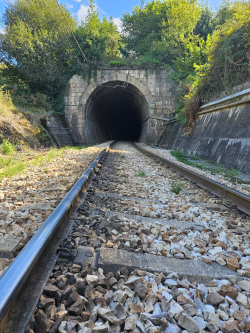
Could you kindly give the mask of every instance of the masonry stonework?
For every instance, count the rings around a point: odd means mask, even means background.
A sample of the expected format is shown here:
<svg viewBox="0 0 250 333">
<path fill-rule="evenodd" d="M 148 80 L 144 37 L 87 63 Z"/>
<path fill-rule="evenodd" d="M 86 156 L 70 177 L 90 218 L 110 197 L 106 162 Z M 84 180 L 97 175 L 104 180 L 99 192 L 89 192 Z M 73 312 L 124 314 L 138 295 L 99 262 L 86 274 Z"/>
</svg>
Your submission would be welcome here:
<svg viewBox="0 0 250 333">
<path fill-rule="evenodd" d="M 91 136 L 89 122 L 91 118 L 91 114 L 86 115 L 88 111 L 86 106 L 93 93 L 100 85 L 116 81 L 125 82 L 130 86 L 135 88 L 139 95 L 141 94 L 146 102 L 146 108 L 144 107 L 142 131 L 141 132 L 140 141 L 154 143 L 163 131 L 166 125 L 166 119 L 170 118 L 176 106 L 175 99 L 176 87 L 166 79 L 166 69 L 161 69 L 149 70 L 143 69 L 121 68 L 107 68 L 97 71 L 97 78 L 88 83 L 80 76 L 76 75 L 72 77 L 68 85 L 65 95 L 65 117 L 72 134 L 76 143 L 80 144 L 89 143 L 93 143 L 97 141 Z"/>
</svg>

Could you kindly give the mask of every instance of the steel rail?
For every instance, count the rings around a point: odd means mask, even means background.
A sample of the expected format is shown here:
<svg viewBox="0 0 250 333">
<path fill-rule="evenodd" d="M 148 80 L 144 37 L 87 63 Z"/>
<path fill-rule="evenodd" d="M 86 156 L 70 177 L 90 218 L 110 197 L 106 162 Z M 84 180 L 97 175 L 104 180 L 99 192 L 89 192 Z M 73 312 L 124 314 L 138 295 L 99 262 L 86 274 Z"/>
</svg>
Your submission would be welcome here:
<svg viewBox="0 0 250 333">
<path fill-rule="evenodd" d="M 141 152 L 153 158 L 158 160 L 166 165 L 189 180 L 196 182 L 202 188 L 210 190 L 214 194 L 219 197 L 225 198 L 231 201 L 236 205 L 239 210 L 248 215 L 250 215 L 250 197 L 244 194 L 230 188 L 218 182 L 199 174 L 180 165 L 167 159 L 157 155 L 133 143 L 134 147 Z"/>
<path fill-rule="evenodd" d="M 2 320 L 9 308 L 21 289 L 26 280 L 27 280 L 32 269 L 41 256 L 48 243 L 71 207 L 74 203 L 82 189 L 87 183 L 97 165 L 103 156 L 108 150 L 110 146 L 104 149 L 92 163 L 56 208 L 16 258 L 1 278 L 0 281 L 0 321 Z"/>
</svg>

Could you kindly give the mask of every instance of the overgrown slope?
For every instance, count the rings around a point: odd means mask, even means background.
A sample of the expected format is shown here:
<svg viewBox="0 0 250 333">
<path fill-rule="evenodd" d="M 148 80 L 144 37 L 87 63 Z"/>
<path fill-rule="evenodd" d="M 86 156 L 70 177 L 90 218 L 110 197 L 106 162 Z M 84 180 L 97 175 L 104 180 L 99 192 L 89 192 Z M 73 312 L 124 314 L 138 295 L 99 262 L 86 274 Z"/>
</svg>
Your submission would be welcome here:
<svg viewBox="0 0 250 333">
<path fill-rule="evenodd" d="M 30 110 L 19 107 L 15 107 L 10 96 L 7 92 L 0 91 L 0 144 L 6 139 L 12 143 L 12 144 L 30 148 L 38 148 L 47 147 L 52 145 L 51 138 L 41 126 L 40 119 L 46 116 L 44 109 L 39 109 L 33 108 L 32 113 Z"/>
</svg>

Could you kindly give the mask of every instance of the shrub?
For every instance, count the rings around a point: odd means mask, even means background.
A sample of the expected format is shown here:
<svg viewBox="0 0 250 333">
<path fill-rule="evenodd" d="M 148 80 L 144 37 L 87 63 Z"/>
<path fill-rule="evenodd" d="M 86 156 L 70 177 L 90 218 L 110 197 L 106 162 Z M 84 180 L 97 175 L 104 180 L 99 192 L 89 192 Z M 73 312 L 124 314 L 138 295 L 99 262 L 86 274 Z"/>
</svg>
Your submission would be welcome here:
<svg viewBox="0 0 250 333">
<path fill-rule="evenodd" d="M 232 93 L 232 88 L 249 80 L 250 76 L 250 64 L 249 60 L 250 56 L 249 48 L 250 44 L 249 32 L 250 28 L 250 2 L 237 1 L 229 6 L 233 13 L 231 19 L 226 21 L 224 24 L 215 30 L 211 39 L 207 40 L 206 48 L 204 48 L 204 53 L 208 59 L 202 64 L 194 64 L 196 75 L 187 77 L 180 84 L 178 100 L 179 100 L 177 108 L 175 112 L 176 118 L 183 124 L 185 124 L 185 134 L 192 134 L 200 110 L 200 106 L 208 101 L 212 95 L 225 91 L 229 94 Z"/>
<path fill-rule="evenodd" d="M 3 154 L 7 155 L 11 155 L 13 154 L 15 150 L 15 146 L 10 142 L 8 141 L 10 140 L 4 139 L 2 144 L 1 147 Z"/>
<path fill-rule="evenodd" d="M 36 93 L 35 96 L 33 103 L 35 106 L 45 109 L 46 111 L 50 111 L 51 110 L 51 106 L 47 99 L 47 96 L 44 94 L 40 93 Z"/>
</svg>

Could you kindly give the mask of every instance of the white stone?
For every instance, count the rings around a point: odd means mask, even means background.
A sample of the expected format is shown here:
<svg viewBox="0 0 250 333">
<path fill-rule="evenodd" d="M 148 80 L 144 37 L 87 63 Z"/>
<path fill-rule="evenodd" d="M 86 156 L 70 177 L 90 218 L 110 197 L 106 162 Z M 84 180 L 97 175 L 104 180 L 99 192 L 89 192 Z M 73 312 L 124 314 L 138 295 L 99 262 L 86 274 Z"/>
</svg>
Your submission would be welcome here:
<svg viewBox="0 0 250 333">
<path fill-rule="evenodd" d="M 86 280 L 87 283 L 89 284 L 93 283 L 97 283 L 99 279 L 98 280 L 98 276 L 94 275 L 87 275 Z"/>
</svg>

